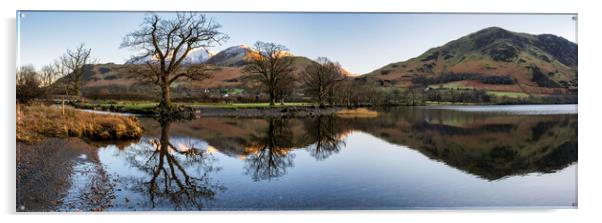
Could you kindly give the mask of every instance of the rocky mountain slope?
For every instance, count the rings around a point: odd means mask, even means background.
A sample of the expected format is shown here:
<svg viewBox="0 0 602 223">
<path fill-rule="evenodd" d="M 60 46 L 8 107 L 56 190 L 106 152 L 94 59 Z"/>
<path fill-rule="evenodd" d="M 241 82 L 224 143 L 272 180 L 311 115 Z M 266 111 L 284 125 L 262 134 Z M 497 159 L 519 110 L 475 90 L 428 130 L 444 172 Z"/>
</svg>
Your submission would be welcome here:
<svg viewBox="0 0 602 223">
<path fill-rule="evenodd" d="M 448 43 L 442 46 L 431 49 L 419 56 L 406 61 L 392 63 L 360 77 L 382 86 L 396 86 L 400 87 L 423 86 L 434 88 L 477 89 L 506 92 L 520 92 L 528 94 L 541 94 L 564 93 L 577 90 L 577 45 L 561 37 L 547 34 L 537 35 L 512 32 L 496 27 L 491 27 L 468 35 Z"/>
</svg>

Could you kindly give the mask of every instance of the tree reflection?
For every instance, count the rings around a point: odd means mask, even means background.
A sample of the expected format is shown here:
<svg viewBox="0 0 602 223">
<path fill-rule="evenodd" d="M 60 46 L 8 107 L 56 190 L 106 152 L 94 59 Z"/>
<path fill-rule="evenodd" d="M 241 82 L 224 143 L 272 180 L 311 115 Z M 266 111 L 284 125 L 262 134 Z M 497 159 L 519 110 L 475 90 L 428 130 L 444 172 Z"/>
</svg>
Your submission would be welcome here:
<svg viewBox="0 0 602 223">
<path fill-rule="evenodd" d="M 305 126 L 309 140 L 314 143 L 306 148 L 311 156 L 318 160 L 324 160 L 341 150 L 341 146 L 346 146 L 342 136 L 342 125 L 339 119 L 333 116 L 318 116 L 317 118 L 309 119 L 305 122 Z"/>
<path fill-rule="evenodd" d="M 211 180 L 208 174 L 218 170 L 212 166 L 213 160 L 211 155 L 191 142 L 174 146 L 170 140 L 169 133 L 171 122 L 163 122 L 161 125 L 161 135 L 159 139 L 150 139 L 144 145 L 149 148 L 134 150 L 137 152 L 128 158 L 132 166 L 148 174 L 151 177 L 141 181 L 139 190 L 147 192 L 153 209 L 157 206 L 164 206 L 163 202 L 168 202 L 172 204 L 176 210 L 187 209 L 202 209 L 204 205 L 207 201 L 212 200 L 217 193 L 225 188 Z"/>
<path fill-rule="evenodd" d="M 293 166 L 293 162 L 294 154 L 290 153 L 292 141 L 292 133 L 287 126 L 286 119 L 268 118 L 268 127 L 264 135 L 254 140 L 258 143 L 248 147 L 248 153 L 245 160 L 246 164 L 245 169 L 246 174 L 251 176 L 254 181 L 267 180 L 285 175 L 286 173 L 286 169 Z"/>
</svg>

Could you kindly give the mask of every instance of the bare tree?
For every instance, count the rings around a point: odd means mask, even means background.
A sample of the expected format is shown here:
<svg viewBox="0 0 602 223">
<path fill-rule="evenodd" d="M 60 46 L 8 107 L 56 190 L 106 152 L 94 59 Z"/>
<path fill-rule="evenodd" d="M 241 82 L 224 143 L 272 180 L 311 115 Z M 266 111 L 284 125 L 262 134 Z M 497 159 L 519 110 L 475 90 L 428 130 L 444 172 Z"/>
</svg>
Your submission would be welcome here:
<svg viewBox="0 0 602 223">
<path fill-rule="evenodd" d="M 19 67 L 16 73 L 16 83 L 17 85 L 21 85 L 25 83 L 26 82 L 28 78 L 37 76 L 37 74 L 33 65 L 27 65 Z"/>
<path fill-rule="evenodd" d="M 295 78 L 291 75 L 286 75 L 280 82 L 282 83 L 278 85 L 277 84 L 275 91 L 275 101 L 280 101 L 281 105 L 284 105 L 285 101 L 285 97 L 286 98 L 293 94 L 295 87 L 294 89 Z"/>
<path fill-rule="evenodd" d="M 354 83 L 354 79 L 347 79 L 342 81 L 339 85 L 339 89 L 335 92 L 338 96 L 340 104 L 344 104 L 348 107 L 350 107 L 357 106 L 359 103 L 359 97 L 360 93 L 358 88 L 358 84 Z"/>
<path fill-rule="evenodd" d="M 170 87 L 172 83 L 181 78 L 195 79 L 200 79 L 208 76 L 204 65 L 190 65 L 184 66 L 182 63 L 189 53 L 194 49 L 211 47 L 215 44 L 220 44 L 229 39 L 227 35 L 218 31 L 221 26 L 212 19 L 207 17 L 203 14 L 192 12 L 178 12 L 174 18 L 163 18 L 156 14 L 150 13 L 146 16 L 139 30 L 129 33 L 123 40 L 121 47 L 141 51 L 141 54 L 133 57 L 129 62 L 136 63 L 142 63 L 146 64 L 136 73 L 140 79 L 149 81 L 161 88 L 161 95 L 160 106 L 161 112 L 167 112 L 171 107 L 171 96 Z"/>
<path fill-rule="evenodd" d="M 284 46 L 279 44 L 257 41 L 254 47 L 256 53 L 251 55 L 251 63 L 245 67 L 246 72 L 250 73 L 256 76 L 260 82 L 264 85 L 266 92 L 270 98 L 270 104 L 271 106 L 275 105 L 275 101 L 280 95 L 282 93 L 287 91 L 282 91 L 282 86 L 288 86 L 293 80 L 291 76 L 294 70 L 293 63 L 293 58 L 288 55 L 288 49 Z"/>
<path fill-rule="evenodd" d="M 409 98 L 408 102 L 411 106 L 415 106 L 419 100 L 420 94 L 420 89 L 422 89 L 422 86 L 413 84 L 412 84 L 408 87 L 407 91 L 407 95 Z"/>
<path fill-rule="evenodd" d="M 68 84 L 69 86 L 67 75 L 69 75 L 69 69 L 66 68 L 63 64 L 61 59 L 59 57 L 59 59 L 54 61 L 54 62 L 51 66 L 54 71 L 56 76 L 55 75 L 56 80 L 58 80 L 62 78 L 66 80 L 67 81 L 59 81 L 55 82 L 53 88 L 60 92 L 62 90 L 64 91 L 61 102 L 62 113 L 64 116 L 65 112 L 65 96 L 69 94 L 68 88 Z"/>
<path fill-rule="evenodd" d="M 17 71 L 16 78 L 16 100 L 22 103 L 27 103 L 34 99 L 39 97 L 43 95 L 42 89 L 40 87 L 40 82 L 38 73 L 35 70 L 33 66 L 29 65 L 20 67 Z"/>
<path fill-rule="evenodd" d="M 330 99 L 331 106 L 333 103 L 333 94 L 335 90 L 335 86 L 344 79 L 344 75 L 342 73 L 342 69 L 339 63 L 333 62 L 327 58 L 323 57 L 319 57 L 316 61 L 317 63 L 312 64 L 306 67 L 306 68 L 303 72 L 303 78 L 305 85 L 305 89 L 307 93 L 315 98 L 320 106 L 324 106 L 324 101 L 328 95 Z"/>
<path fill-rule="evenodd" d="M 55 69 L 55 66 L 51 65 L 46 65 L 42 67 L 40 73 L 40 77 L 41 85 L 46 88 L 50 87 L 50 86 L 56 79 L 56 78 L 58 75 Z"/>
<path fill-rule="evenodd" d="M 65 72 L 67 73 L 66 78 L 70 84 L 75 96 L 80 96 L 81 94 L 80 89 L 81 79 L 85 71 L 84 68 L 84 65 L 94 63 L 94 60 L 90 57 L 91 53 L 91 48 L 86 48 L 84 43 L 82 43 L 72 50 L 68 48 L 64 55 L 60 57 L 60 59 L 62 66 L 66 71 Z"/>
</svg>

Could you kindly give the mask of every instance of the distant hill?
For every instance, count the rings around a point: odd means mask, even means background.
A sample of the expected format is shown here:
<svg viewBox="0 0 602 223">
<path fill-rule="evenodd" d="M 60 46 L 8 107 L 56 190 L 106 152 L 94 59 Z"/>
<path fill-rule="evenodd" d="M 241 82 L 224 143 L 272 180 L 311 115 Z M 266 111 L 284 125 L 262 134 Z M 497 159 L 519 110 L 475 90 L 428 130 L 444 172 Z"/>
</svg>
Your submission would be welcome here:
<svg viewBox="0 0 602 223">
<path fill-rule="evenodd" d="M 215 54 L 210 53 L 204 49 L 197 49 L 191 52 L 184 61 L 183 65 L 196 64 L 208 64 L 213 70 L 206 79 L 198 81 L 192 81 L 183 79 L 175 82 L 172 86 L 175 90 L 173 95 L 184 97 L 196 95 L 203 93 L 213 93 L 216 95 L 226 95 L 224 93 L 238 88 L 237 92 L 243 91 L 254 95 L 261 90 L 259 84 L 251 78 L 250 74 L 244 72 L 244 66 L 249 63 L 249 55 L 255 53 L 253 49 L 245 45 L 230 47 Z M 147 57 L 137 61 L 129 61 L 125 64 L 114 64 L 114 63 L 86 65 L 84 69 L 86 70 L 82 78 L 82 93 L 87 97 L 119 96 L 119 98 L 129 98 L 136 99 L 153 97 L 158 93 L 158 88 L 143 82 L 132 75 L 131 70 L 136 66 L 145 66 L 145 62 L 155 58 Z M 296 88 L 302 85 L 300 74 L 307 66 L 315 62 L 308 58 L 288 53 L 293 58 L 295 70 L 293 74 L 296 80 L 295 84 Z M 66 80 L 59 80 L 59 84 Z"/>
<path fill-rule="evenodd" d="M 369 73 L 357 76 L 344 69 L 345 75 L 362 84 L 375 88 L 389 89 L 394 88 L 403 90 L 412 87 L 428 90 L 433 89 L 452 90 L 484 90 L 497 96 L 517 97 L 575 93 L 577 89 L 577 70 L 578 64 L 576 44 L 561 37 L 547 34 L 535 35 L 513 32 L 496 27 L 490 27 L 454 40 L 442 46 L 433 48 L 414 58 L 405 61 L 391 63 Z M 250 98 L 261 91 L 261 86 L 242 70 L 249 61 L 249 55 L 256 53 L 251 47 L 244 45 L 230 47 L 214 54 L 204 49 L 195 49 L 185 60 L 185 64 L 207 64 L 214 68 L 207 79 L 199 81 L 180 80 L 173 84 L 174 96 L 184 98 L 210 93 L 215 97 L 219 97 L 244 92 Z M 139 79 L 131 78 L 130 67 L 135 66 L 144 66 L 144 62 L 155 58 L 149 57 L 138 61 L 131 61 L 125 64 L 101 64 L 87 65 L 82 82 L 82 91 L 85 96 L 115 96 L 135 99 L 141 96 L 154 97 L 158 90 L 155 86 L 143 83 Z M 288 53 L 294 60 L 295 91 L 299 92 L 303 83 L 300 74 L 309 64 L 317 63 L 309 58 Z"/>
<path fill-rule="evenodd" d="M 357 78 L 369 81 L 381 86 L 389 86 L 408 87 L 412 85 L 425 86 L 432 88 L 474 89 L 505 92 L 519 92 L 529 94 L 541 94 L 564 93 L 577 89 L 577 44 L 560 37 L 548 34 L 536 35 L 513 32 L 496 27 L 491 27 L 479 31 L 450 42 L 442 46 L 431 49 L 419 56 L 406 61 L 392 63 Z"/>
</svg>

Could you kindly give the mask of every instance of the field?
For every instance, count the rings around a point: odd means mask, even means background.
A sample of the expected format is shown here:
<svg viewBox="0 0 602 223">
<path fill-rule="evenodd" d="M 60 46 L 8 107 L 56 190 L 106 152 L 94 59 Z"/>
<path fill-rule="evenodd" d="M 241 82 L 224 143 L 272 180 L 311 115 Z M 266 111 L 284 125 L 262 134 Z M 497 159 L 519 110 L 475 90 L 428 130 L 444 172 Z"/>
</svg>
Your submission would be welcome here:
<svg viewBox="0 0 602 223">
<path fill-rule="evenodd" d="M 521 92 L 505 92 L 491 91 L 486 92 L 490 95 L 498 97 L 518 98 L 529 97 L 529 95 L 525 93 Z"/>
</svg>

